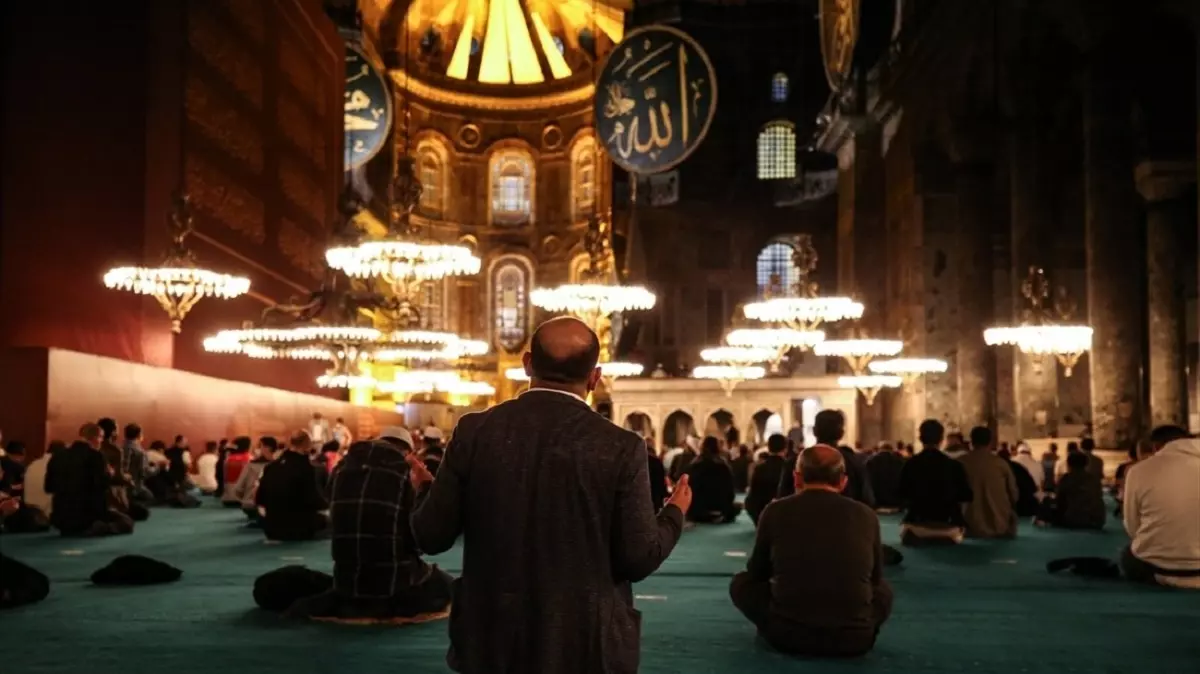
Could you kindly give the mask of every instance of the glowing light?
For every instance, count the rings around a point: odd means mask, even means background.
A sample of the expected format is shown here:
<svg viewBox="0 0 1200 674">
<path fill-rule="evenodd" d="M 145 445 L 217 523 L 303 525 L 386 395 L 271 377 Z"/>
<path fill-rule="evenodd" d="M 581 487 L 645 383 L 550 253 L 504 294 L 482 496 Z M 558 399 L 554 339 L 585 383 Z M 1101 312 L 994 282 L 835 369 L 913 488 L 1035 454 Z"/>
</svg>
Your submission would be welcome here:
<svg viewBox="0 0 1200 674">
<path fill-rule="evenodd" d="M 857 389 L 863 396 L 868 406 L 872 405 L 879 391 L 884 388 L 899 388 L 903 382 L 901 377 L 893 375 L 854 375 L 852 376 L 838 376 L 838 384 L 840 388 Z"/>
<path fill-rule="evenodd" d="M 119 267 L 108 271 L 102 279 L 108 288 L 154 297 L 172 321 L 172 330 L 176 333 L 180 332 L 182 321 L 198 301 L 206 297 L 229 299 L 235 298 L 248 292 L 250 285 L 249 279 L 191 267 Z"/>
<path fill-rule="evenodd" d="M 530 295 L 531 302 L 537 307 L 553 312 L 567 312 L 577 314 L 593 314 L 608 315 L 619 312 L 634 310 L 647 310 L 653 308 L 657 299 L 652 292 L 642 286 L 623 286 L 596 284 L 570 284 L 551 288 L 534 289 Z"/>
<path fill-rule="evenodd" d="M 868 339 L 850 339 L 846 340 L 831 340 L 822 342 L 814 347 L 814 354 L 820 356 L 850 357 L 857 356 L 893 356 L 899 354 L 903 348 L 903 342 L 896 340 Z"/>
<path fill-rule="evenodd" d="M 477 274 L 482 262 L 466 246 L 424 243 L 401 239 L 368 240 L 353 246 L 336 247 L 327 251 L 326 258 L 329 265 L 355 278 L 367 278 L 380 277 L 390 281 L 401 280 L 436 280 L 451 276 Z"/>
<path fill-rule="evenodd" d="M 638 363 L 615 361 L 601 362 L 599 365 L 603 377 L 612 378 L 628 377 L 641 375 L 645 367 Z"/>
<path fill-rule="evenodd" d="M 692 372 L 692 377 L 702 379 L 745 380 L 760 379 L 764 377 L 766 373 L 765 367 L 757 366 L 713 365 L 696 366 Z"/>
<path fill-rule="evenodd" d="M 1093 330 L 1089 325 L 1042 324 L 991 328 L 984 331 L 984 340 L 989 346 L 1006 345 L 1014 346 L 1023 353 L 1038 356 L 1052 355 L 1064 366 L 1064 375 L 1070 377 L 1073 369 L 1082 355 L 1091 350 Z"/>
<path fill-rule="evenodd" d="M 530 380 L 530 378 L 525 372 L 523 367 L 517 367 L 513 368 L 508 368 L 505 372 L 506 379 L 513 381 L 526 382 Z"/>
<path fill-rule="evenodd" d="M 743 310 L 747 318 L 767 322 L 790 324 L 798 324 L 811 329 L 823 323 L 859 319 L 864 314 L 864 305 L 848 297 L 777 297 L 763 301 L 746 304 Z"/>
<path fill-rule="evenodd" d="M 708 363 L 727 364 L 740 364 L 747 365 L 772 361 L 777 356 L 777 350 L 773 348 L 761 347 L 729 346 L 717 346 L 703 349 L 700 353 L 701 359 Z"/>
<path fill-rule="evenodd" d="M 945 360 L 930 358 L 893 358 L 895 359 L 876 360 L 869 363 L 868 368 L 871 373 L 883 375 L 898 375 L 902 377 L 936 373 L 945 373 L 948 369 L 948 364 Z"/>
<path fill-rule="evenodd" d="M 817 344 L 822 343 L 825 339 L 825 332 L 817 330 L 803 330 L 780 327 L 764 327 L 762 328 L 741 328 L 730 331 L 725 339 L 728 344 L 734 346 L 759 347 L 779 349 L 796 348 L 810 348 Z"/>
<path fill-rule="evenodd" d="M 409 370 L 396 373 L 394 380 L 376 382 L 376 389 L 383 392 L 407 394 L 440 392 L 452 395 L 477 396 L 492 395 L 496 390 L 487 383 L 462 379 L 458 373 L 452 371 L 432 370 Z"/>
</svg>

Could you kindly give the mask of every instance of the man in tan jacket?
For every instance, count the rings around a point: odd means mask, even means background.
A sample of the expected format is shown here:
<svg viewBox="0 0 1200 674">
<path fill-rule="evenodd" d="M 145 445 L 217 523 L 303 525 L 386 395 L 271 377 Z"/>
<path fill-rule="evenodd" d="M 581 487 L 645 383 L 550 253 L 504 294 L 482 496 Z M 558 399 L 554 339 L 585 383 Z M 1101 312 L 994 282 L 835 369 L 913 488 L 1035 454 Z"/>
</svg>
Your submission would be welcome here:
<svg viewBox="0 0 1200 674">
<path fill-rule="evenodd" d="M 1020 495 L 1013 472 L 1006 462 L 992 452 L 992 436 L 989 428 L 975 427 L 970 434 L 971 451 L 959 459 L 966 473 L 968 482 L 975 498 L 965 506 L 966 536 L 978 538 L 1014 538 L 1017 533 L 1017 517 L 1013 508 Z"/>
</svg>

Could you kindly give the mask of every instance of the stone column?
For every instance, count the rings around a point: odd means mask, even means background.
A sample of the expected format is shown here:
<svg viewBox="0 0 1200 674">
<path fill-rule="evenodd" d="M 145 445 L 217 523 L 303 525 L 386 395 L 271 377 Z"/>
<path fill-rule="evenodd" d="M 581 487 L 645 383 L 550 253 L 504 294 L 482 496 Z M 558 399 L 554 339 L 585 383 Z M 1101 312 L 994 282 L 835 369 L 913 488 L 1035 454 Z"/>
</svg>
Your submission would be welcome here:
<svg viewBox="0 0 1200 674">
<path fill-rule="evenodd" d="M 959 315 L 960 327 L 957 342 L 957 355 L 954 365 L 957 382 L 960 427 L 966 431 L 975 426 L 993 426 L 995 419 L 995 356 L 983 340 L 983 330 L 994 324 L 993 261 L 992 233 L 993 229 L 993 169 L 989 163 L 959 163 L 956 167 L 955 187 L 958 205 L 958 250 L 956 255 L 959 284 Z"/>
<path fill-rule="evenodd" d="M 867 308 L 860 325 L 869 337 L 878 338 L 892 337 L 882 333 L 886 319 L 883 307 L 887 299 L 886 291 L 888 255 L 886 240 L 885 211 L 885 176 L 882 154 L 882 128 L 872 121 L 865 120 L 855 128 L 853 176 L 854 185 L 853 242 L 854 289 L 858 300 L 863 302 Z M 859 439 L 864 447 L 873 447 L 884 439 L 884 398 L 888 394 L 880 392 L 873 405 L 866 405 L 865 400 L 859 396 Z"/>
<path fill-rule="evenodd" d="M 1020 290 L 1031 266 L 1048 267 L 1052 262 L 1054 224 L 1048 203 L 1046 182 L 1049 178 L 1044 168 L 1044 159 L 1040 149 L 1039 120 L 1031 116 L 1019 116 L 1015 121 L 1009 140 L 1009 159 L 1011 259 L 1010 276 L 1013 314 L 1001 318 L 1019 323 L 1025 319 L 1024 311 L 1030 306 Z M 1052 358 L 1037 358 L 1021 353 L 1013 348 L 1013 417 L 1018 438 L 1045 437 L 1056 431 L 1058 419 L 1057 384 L 1057 366 Z"/>
<path fill-rule="evenodd" d="M 1144 236 L 1139 216 L 1133 173 L 1133 150 L 1130 96 L 1123 78 L 1125 52 L 1116 41 L 1097 44 L 1085 71 L 1083 93 L 1084 159 L 1084 184 L 1089 322 L 1094 331 L 1090 365 L 1093 433 L 1098 448 L 1117 449 L 1133 446 L 1142 430 L 1142 369 L 1144 361 Z"/>
<path fill-rule="evenodd" d="M 1196 180 L 1195 162 L 1147 162 L 1140 163 L 1135 172 L 1137 189 L 1146 201 L 1146 237 L 1149 391 L 1150 422 L 1152 426 L 1168 424 L 1187 427 L 1188 415 L 1185 350 L 1186 346 L 1184 290 L 1182 284 L 1184 245 L 1183 229 L 1194 225 L 1189 221 L 1190 209 L 1185 199 L 1191 186 Z"/>
</svg>

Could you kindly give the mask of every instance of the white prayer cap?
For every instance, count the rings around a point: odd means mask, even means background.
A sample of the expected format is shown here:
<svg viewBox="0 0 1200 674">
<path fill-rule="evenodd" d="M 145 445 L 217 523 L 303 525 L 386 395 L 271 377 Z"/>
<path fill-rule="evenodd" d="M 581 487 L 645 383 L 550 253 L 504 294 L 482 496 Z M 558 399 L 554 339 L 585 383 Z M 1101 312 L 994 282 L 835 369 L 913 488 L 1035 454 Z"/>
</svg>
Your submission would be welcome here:
<svg viewBox="0 0 1200 674">
<path fill-rule="evenodd" d="M 429 426 L 424 429 L 423 436 L 428 439 L 443 439 L 443 434 L 440 428 L 433 426 Z"/>
<path fill-rule="evenodd" d="M 396 426 L 383 427 L 378 437 L 383 440 L 394 440 L 405 444 L 409 449 L 413 449 L 413 440 L 409 431 L 402 427 Z"/>
</svg>

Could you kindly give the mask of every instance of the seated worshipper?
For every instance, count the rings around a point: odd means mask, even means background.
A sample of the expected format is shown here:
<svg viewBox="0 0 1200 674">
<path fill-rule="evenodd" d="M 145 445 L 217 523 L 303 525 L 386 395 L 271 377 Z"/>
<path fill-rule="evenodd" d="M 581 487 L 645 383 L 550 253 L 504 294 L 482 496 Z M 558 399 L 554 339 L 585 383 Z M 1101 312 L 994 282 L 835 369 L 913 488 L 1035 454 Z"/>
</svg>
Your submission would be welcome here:
<svg viewBox="0 0 1200 674">
<path fill-rule="evenodd" d="M 48 519 L 43 512 L 26 504 L 24 500 L 26 472 L 23 462 L 25 454 L 24 444 L 13 441 L 7 444 L 4 456 L 0 457 L 0 506 L 4 511 L 0 530 L 9 533 L 38 533 L 46 531 L 50 528 Z"/>
<path fill-rule="evenodd" d="M 1067 454 L 1068 472 L 1059 479 L 1054 496 L 1047 498 L 1043 501 L 1037 524 L 1045 526 L 1053 526 L 1071 529 L 1103 529 L 1106 518 L 1106 509 L 1103 499 L 1103 487 L 1099 478 L 1088 470 L 1088 455 L 1081 452 Z"/>
<path fill-rule="evenodd" d="M 936 420 L 927 419 L 919 426 L 918 433 L 922 449 L 917 455 L 907 461 L 902 471 L 898 495 L 906 505 L 906 513 L 901 529 L 902 544 L 917 545 L 923 543 L 961 543 L 965 534 L 966 524 L 963 514 L 963 505 L 970 502 L 973 496 L 962 463 L 950 457 L 940 450 L 945 433 L 943 425 Z"/>
<path fill-rule="evenodd" d="M 768 504 L 776 498 L 781 480 L 793 470 L 794 462 L 789 465 L 786 459 L 789 443 L 782 434 L 773 434 L 767 440 L 768 453 L 754 469 L 750 477 L 750 486 L 744 501 L 746 510 L 753 522 L 757 523 L 761 514 Z"/>
<path fill-rule="evenodd" d="M 647 450 L 650 485 L 650 493 L 652 508 L 656 513 L 662 508 L 668 497 L 666 470 L 662 460 L 657 455 L 653 439 L 646 437 L 645 442 Z"/>
<path fill-rule="evenodd" d="M 87 423 L 80 428 L 80 439 L 68 447 L 56 451 L 48 463 L 44 488 L 53 498 L 51 522 L 64 536 L 97 536 L 133 533 L 133 520 L 124 513 L 111 506 L 113 468 L 101 453 L 103 434 L 98 424 Z"/>
<path fill-rule="evenodd" d="M 1045 469 L 1041 462 L 1033 457 L 1031 448 L 1025 443 L 1018 443 L 1016 450 L 1016 454 L 1012 459 L 1013 463 L 1022 467 L 1031 478 L 1035 487 L 1036 498 L 1040 499 L 1042 497 L 1043 485 L 1045 478 Z M 1020 489 L 1020 478 L 1018 478 L 1018 486 Z"/>
<path fill-rule="evenodd" d="M 226 451 L 222 467 L 223 475 L 222 479 L 223 489 L 221 499 L 222 505 L 226 507 L 241 507 L 241 501 L 233 491 L 242 473 L 251 460 L 251 450 L 252 442 L 249 436 L 240 436 L 235 438 Z"/>
<path fill-rule="evenodd" d="M 748 489 L 751 460 L 749 448 L 745 445 L 738 445 L 734 452 L 734 456 L 730 462 L 730 466 L 734 476 L 735 490 L 739 493 L 745 493 Z"/>
<path fill-rule="evenodd" d="M 97 422 L 102 432 L 101 453 L 110 468 L 109 474 L 110 490 L 108 497 L 109 506 L 132 517 L 130 506 L 128 487 L 133 478 L 125 471 L 125 457 L 123 449 L 117 444 L 117 422 L 110 418 L 102 418 Z"/>
<path fill-rule="evenodd" d="M 422 440 L 424 447 L 419 455 L 427 469 L 436 477 L 438 471 L 444 456 L 443 439 L 441 431 L 434 427 L 430 427 L 429 431 L 435 434 L 431 437 L 426 437 Z"/>
<path fill-rule="evenodd" d="M 717 437 L 709 436 L 702 441 L 700 455 L 688 468 L 687 472 L 693 495 L 691 506 L 686 514 L 689 521 L 708 523 L 728 523 L 734 521 L 741 509 L 741 505 L 736 503 L 736 495 L 732 470 L 722 455 L 721 441 Z"/>
<path fill-rule="evenodd" d="M 948 456 L 955 459 L 959 459 L 966 455 L 971 449 L 965 441 L 962 433 L 954 432 L 947 435 L 943 451 Z"/>
<path fill-rule="evenodd" d="M 282 451 L 279 457 L 264 467 L 256 495 L 256 503 L 262 515 L 262 528 L 268 540 L 289 541 L 312 539 L 328 528 L 328 518 L 322 511 L 327 508 L 326 500 L 319 486 L 317 473 L 309 458 L 312 443 L 307 433 L 300 431 L 293 435 L 286 450 Z"/>
<path fill-rule="evenodd" d="M 205 495 L 211 495 L 217 491 L 217 472 L 216 467 L 218 459 L 217 450 L 217 443 L 210 441 L 205 443 L 205 451 L 195 460 L 196 472 L 192 478 L 197 488 Z"/>
<path fill-rule="evenodd" d="M 1132 580 L 1181 588 L 1200 589 L 1200 457 L 1200 439 L 1189 437 L 1184 429 L 1165 425 L 1152 430 L 1151 441 L 1157 447 L 1162 447 L 1153 456 L 1138 463 L 1126 476 L 1124 515 L 1124 527 L 1131 538 L 1131 544 L 1121 553 L 1121 567 L 1126 577 Z"/>
<path fill-rule="evenodd" d="M 1006 457 L 1002 452 L 997 454 L 1005 461 L 1012 472 L 1016 482 L 1018 495 L 1017 501 L 1014 505 L 1014 511 L 1018 517 L 1035 517 L 1040 511 L 1040 494 L 1035 479 L 1024 466 L 1011 457 Z"/>
<path fill-rule="evenodd" d="M 674 456 L 669 466 L 669 476 L 673 482 L 677 482 L 686 472 L 691 463 L 697 458 L 700 445 L 700 439 L 694 436 L 688 436 L 685 440 L 685 446 Z"/>
<path fill-rule="evenodd" d="M 54 441 L 49 444 L 46 452 L 27 466 L 24 479 L 23 499 L 25 504 L 40 511 L 48 519 L 52 512 L 52 497 L 45 491 L 45 479 L 48 463 L 53 454 L 65 448 L 65 444 L 60 441 Z"/>
<path fill-rule="evenodd" d="M 424 471 L 424 466 L 412 452 L 412 439 L 407 431 L 399 427 L 386 427 L 377 440 L 356 442 L 335 470 L 331 481 L 330 504 L 331 549 L 334 562 L 334 585 L 330 591 L 296 602 L 288 612 L 293 616 L 342 620 L 390 621 L 398 619 L 419 621 L 446 616 L 450 605 L 452 577 L 424 561 L 414 541 L 409 521 L 416 495 L 410 476 L 413 471 Z"/>
<path fill-rule="evenodd" d="M 123 430 L 124 444 L 121 450 L 122 464 L 122 471 L 126 476 L 126 486 L 130 503 L 144 507 L 152 503 L 154 499 L 153 494 L 145 487 L 145 479 L 149 473 L 150 467 L 146 451 L 143 447 L 143 435 L 142 428 L 136 423 L 125 425 Z M 131 517 L 134 510 L 131 506 Z"/>
<path fill-rule="evenodd" d="M 150 443 L 149 447 L 145 449 L 145 453 L 147 466 L 151 471 L 168 468 L 169 460 L 166 455 L 167 446 L 162 440 L 155 440 Z"/>
<path fill-rule="evenodd" d="M 848 481 L 845 495 L 873 509 L 875 505 L 875 497 L 870 479 L 862 463 L 862 458 L 852 448 L 840 444 L 845 432 L 845 415 L 839 410 L 828 409 L 819 412 L 814 416 L 813 433 L 818 443 L 837 448 L 842 454 L 845 462 Z M 778 492 L 780 498 L 794 493 L 794 484 L 789 474 L 785 473 Z"/>
<path fill-rule="evenodd" d="M 883 444 L 879 450 L 866 461 L 865 468 L 874 493 L 876 510 L 880 512 L 898 512 L 902 505 L 898 493 L 900 478 L 906 459 L 888 444 Z"/>
<path fill-rule="evenodd" d="M 256 501 L 257 491 L 262 474 L 266 466 L 275 459 L 278 453 L 278 441 L 273 436 L 265 436 L 260 439 L 255 455 L 240 474 L 237 482 L 234 487 L 234 495 L 239 498 L 243 512 L 250 521 L 251 526 L 261 526 L 261 520 Z"/>
<path fill-rule="evenodd" d="M 894 594 L 882 575 L 883 557 L 879 519 L 872 509 L 843 496 L 847 480 L 844 456 L 832 446 L 818 445 L 802 451 L 795 474 L 797 494 L 771 503 L 761 515 L 754 547 L 745 571 L 735 575 L 729 591 L 734 605 L 757 627 L 760 635 L 773 647 L 785 653 L 808 656 L 855 657 L 872 650 L 880 628 L 890 615 Z"/>
<path fill-rule="evenodd" d="M 1057 466 L 1059 458 L 1058 448 L 1056 443 L 1051 443 L 1047 451 L 1042 454 L 1041 461 L 1043 473 L 1042 489 L 1043 493 L 1053 492 L 1057 475 Z M 1076 444 L 1072 442 L 1068 444 L 1068 452 Z"/>
<path fill-rule="evenodd" d="M 215 464 L 215 472 L 216 488 L 212 495 L 219 500 L 223 500 L 225 491 L 224 476 L 225 472 L 224 467 L 230 446 L 226 439 L 222 438 L 217 445 L 217 460 Z"/>
<path fill-rule="evenodd" d="M 1017 517 L 1014 508 L 1019 496 L 1015 475 L 1007 462 L 994 454 L 992 450 L 992 435 L 989 428 L 978 426 L 970 431 L 970 451 L 959 459 L 965 472 L 972 497 L 964 509 L 967 536 L 975 538 L 1014 538 L 1017 533 Z"/>
</svg>

